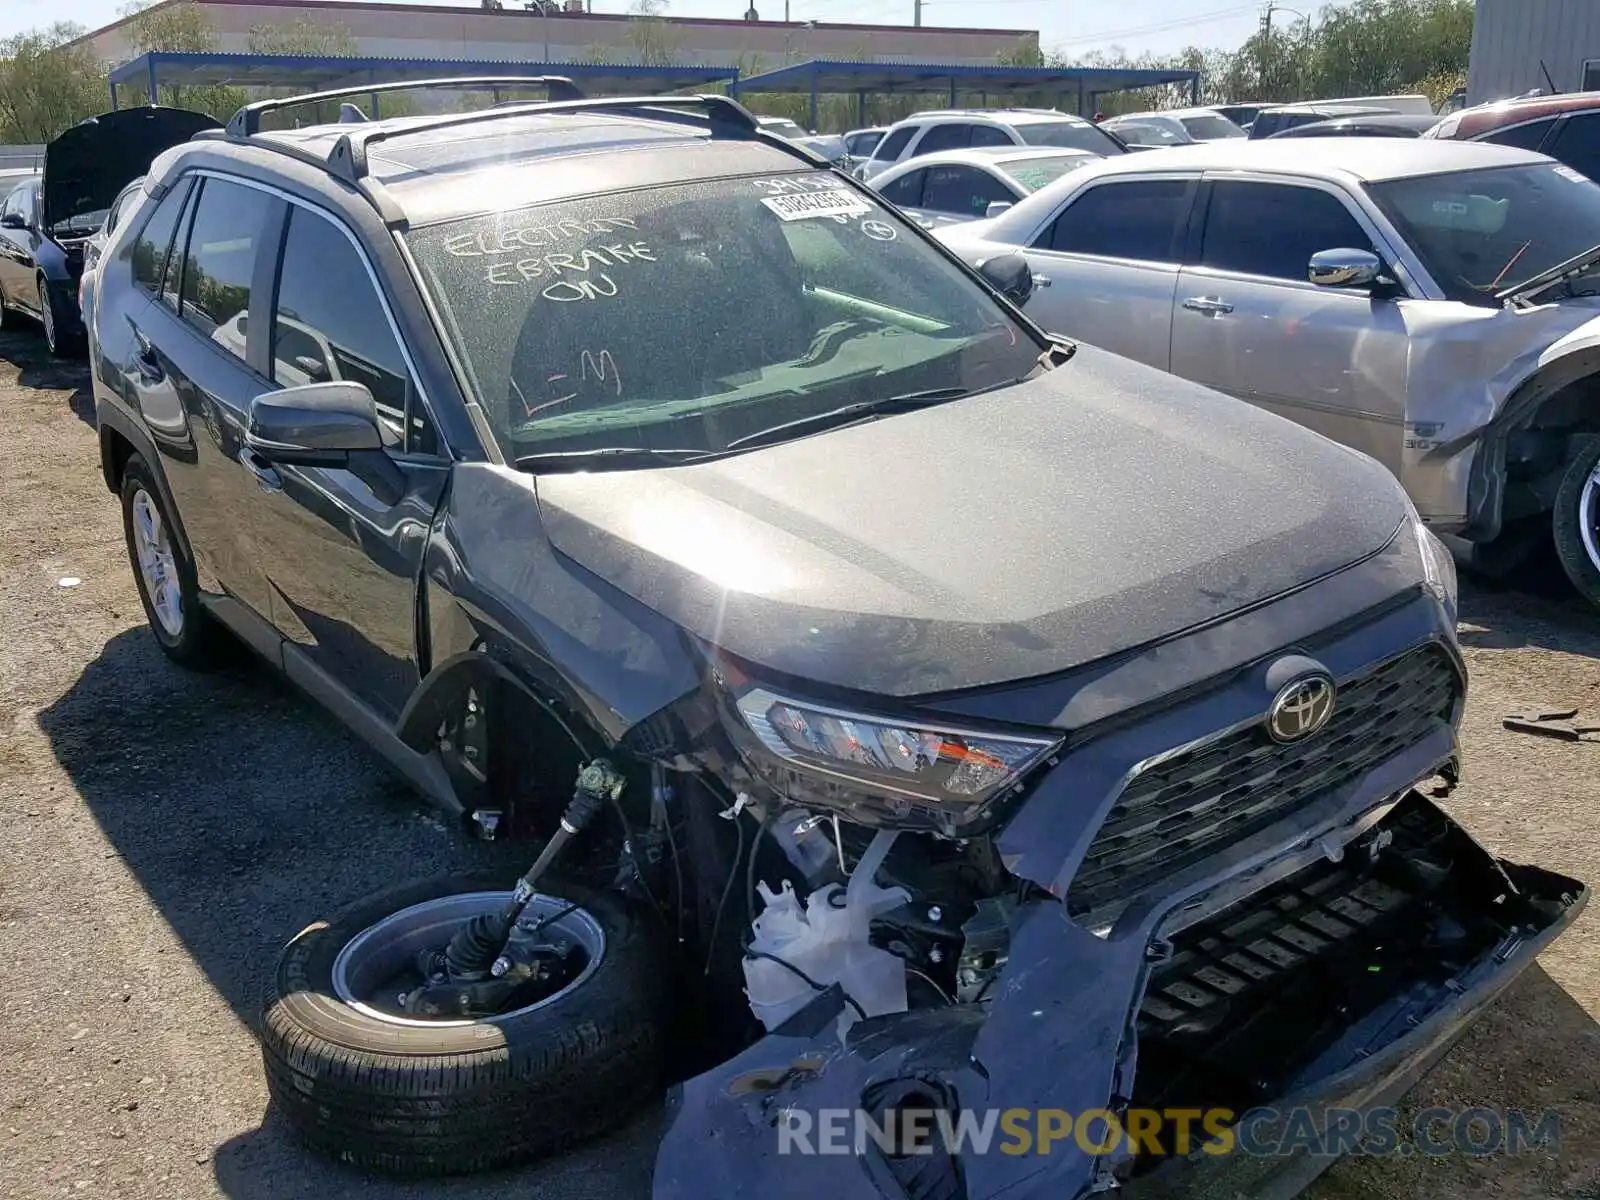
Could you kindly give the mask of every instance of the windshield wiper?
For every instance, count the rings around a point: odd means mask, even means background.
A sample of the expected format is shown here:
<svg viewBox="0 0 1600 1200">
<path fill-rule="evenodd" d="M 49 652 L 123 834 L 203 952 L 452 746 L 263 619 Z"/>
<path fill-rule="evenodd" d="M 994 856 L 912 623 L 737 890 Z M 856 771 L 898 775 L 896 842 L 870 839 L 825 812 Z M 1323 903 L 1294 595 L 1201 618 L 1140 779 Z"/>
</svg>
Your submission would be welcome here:
<svg viewBox="0 0 1600 1200">
<path fill-rule="evenodd" d="M 1572 258 L 1535 275 L 1519 284 L 1495 293 L 1494 299 L 1503 304 L 1514 300 L 1528 298 L 1556 284 L 1582 275 L 1600 262 L 1600 244 Z"/>
<path fill-rule="evenodd" d="M 801 434 L 853 423 L 876 416 L 909 411 L 972 395 L 977 392 L 958 386 L 930 389 L 855 403 L 788 421 L 732 440 L 727 445 L 728 450 L 773 444 Z"/>
<path fill-rule="evenodd" d="M 714 452 L 702 449 L 682 448 L 603 447 L 599 448 L 538 452 L 514 458 L 514 464 L 518 469 L 541 471 L 574 471 L 661 467 L 688 463 L 711 457 Z"/>
</svg>

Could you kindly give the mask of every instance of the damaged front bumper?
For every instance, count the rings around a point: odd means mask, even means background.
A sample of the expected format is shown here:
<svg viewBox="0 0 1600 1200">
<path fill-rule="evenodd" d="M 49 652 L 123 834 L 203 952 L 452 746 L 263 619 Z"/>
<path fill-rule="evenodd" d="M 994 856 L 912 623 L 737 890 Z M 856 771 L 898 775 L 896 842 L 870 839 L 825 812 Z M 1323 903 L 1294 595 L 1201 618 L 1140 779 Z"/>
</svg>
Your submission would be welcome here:
<svg viewBox="0 0 1600 1200">
<path fill-rule="evenodd" d="M 1174 1153 L 1178 1146 L 1059 1137 L 1043 1149 L 1037 1141 L 1048 1110 L 1055 1130 L 1086 1113 L 1188 1110 L 1232 1113 L 1305 1108 L 1318 1123 L 1325 1108 L 1382 1105 L 1401 1095 L 1580 911 L 1588 892 L 1574 879 L 1494 860 L 1440 809 L 1412 789 L 1394 803 L 1346 818 L 1334 833 L 1236 865 L 1228 877 L 1123 915 L 1099 935 L 1070 920 L 1064 904 L 1046 898 L 1023 908 L 1013 929 L 1008 965 L 985 1003 L 923 1009 L 857 1023 L 842 1046 L 834 1025 L 841 1001 L 835 988 L 738 1056 L 677 1089 L 655 1176 L 656 1198 L 724 1195 L 931 1200 L 1076 1196 L 1117 1187 L 1135 1196 L 1294 1195 L 1333 1160 L 1327 1154 Z M 989 1113 L 1005 1114 L 986 1149 L 951 1153 L 934 1138 L 933 1152 L 895 1156 L 858 1130 L 893 1126 L 894 1113 L 931 1110 L 978 1131 Z"/>
</svg>

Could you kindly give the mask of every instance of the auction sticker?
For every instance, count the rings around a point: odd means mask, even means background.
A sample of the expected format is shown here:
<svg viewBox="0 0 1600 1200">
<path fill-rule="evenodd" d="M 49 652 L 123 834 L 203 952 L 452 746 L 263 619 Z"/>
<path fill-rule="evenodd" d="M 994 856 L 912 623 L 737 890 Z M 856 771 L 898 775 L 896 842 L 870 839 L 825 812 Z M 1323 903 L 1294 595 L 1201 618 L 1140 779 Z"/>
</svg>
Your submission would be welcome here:
<svg viewBox="0 0 1600 1200">
<path fill-rule="evenodd" d="M 764 197 L 759 201 L 784 221 L 812 218 L 847 218 L 872 212 L 869 204 L 848 189 L 838 188 L 822 191 Z"/>
</svg>

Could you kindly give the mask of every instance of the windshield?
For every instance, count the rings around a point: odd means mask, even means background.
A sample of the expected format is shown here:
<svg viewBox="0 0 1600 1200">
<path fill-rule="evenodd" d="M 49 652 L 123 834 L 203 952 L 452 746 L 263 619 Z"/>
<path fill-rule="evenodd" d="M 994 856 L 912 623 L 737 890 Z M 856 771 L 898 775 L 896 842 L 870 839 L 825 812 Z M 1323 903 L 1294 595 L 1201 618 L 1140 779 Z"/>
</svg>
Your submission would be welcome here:
<svg viewBox="0 0 1600 1200">
<path fill-rule="evenodd" d="M 1178 130 L 1162 124 L 1139 122 L 1126 122 L 1115 125 L 1114 131 L 1125 141 L 1135 145 L 1152 146 L 1163 146 L 1186 143 L 1189 138 Z"/>
<path fill-rule="evenodd" d="M 1422 264 L 1451 298 L 1480 303 L 1600 244 L 1600 186 L 1571 168 L 1552 163 L 1486 169 L 1402 179 L 1366 185 L 1370 194 L 1412 247 Z"/>
<path fill-rule="evenodd" d="M 1029 193 L 1072 171 L 1097 160 L 1093 155 L 1052 155 L 1032 158 L 1009 159 L 1000 164 L 1001 170 Z"/>
<path fill-rule="evenodd" d="M 1028 376 L 1044 346 L 971 278 L 895 214 L 830 172 L 810 171 L 761 178 L 743 177 L 587 197 L 444 223 L 412 232 L 407 237 L 506 457 L 615 448 L 719 452 L 742 437 L 848 405 L 933 390 L 978 391 Z"/>
<path fill-rule="evenodd" d="M 1026 144 L 1087 150 L 1100 155 L 1120 154 L 1124 152 L 1121 146 L 1100 128 L 1087 122 L 1062 120 L 1057 122 L 1032 122 L 1014 125 L 1014 129 Z"/>
<path fill-rule="evenodd" d="M 763 119 L 760 123 L 763 128 L 787 138 L 804 137 L 808 136 L 803 128 L 793 121 L 788 119 L 768 120 Z"/>
<path fill-rule="evenodd" d="M 1190 136 L 1197 140 L 1217 140 L 1229 138 L 1242 138 L 1247 136 L 1244 130 L 1226 117 L 1214 114 L 1203 114 L 1178 118 Z"/>
</svg>

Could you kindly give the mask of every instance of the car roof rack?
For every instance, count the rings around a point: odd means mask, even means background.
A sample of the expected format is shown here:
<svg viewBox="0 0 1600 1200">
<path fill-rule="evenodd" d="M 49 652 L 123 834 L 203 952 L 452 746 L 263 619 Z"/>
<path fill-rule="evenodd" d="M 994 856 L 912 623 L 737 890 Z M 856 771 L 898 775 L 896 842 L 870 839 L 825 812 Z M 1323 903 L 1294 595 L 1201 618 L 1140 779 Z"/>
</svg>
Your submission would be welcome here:
<svg viewBox="0 0 1600 1200">
<path fill-rule="evenodd" d="M 752 113 L 732 99 L 718 95 L 705 94 L 689 96 L 626 97 L 592 98 L 498 106 L 470 113 L 446 114 L 432 120 L 415 121 L 399 127 L 376 124 L 370 128 L 352 128 L 337 140 L 325 163 L 330 173 L 348 183 L 356 185 L 369 174 L 368 150 L 375 142 L 527 114 L 601 112 L 629 113 L 656 119 L 700 124 L 704 122 L 740 137 L 768 140 L 795 151 L 809 162 L 816 158 L 811 152 L 761 130 Z"/>
<path fill-rule="evenodd" d="M 524 76 L 480 76 L 397 81 L 352 86 L 286 97 L 264 99 L 242 106 L 227 123 L 226 132 L 231 137 L 249 137 L 259 133 L 262 116 L 268 113 L 305 105 L 405 90 L 432 89 L 436 90 L 491 91 L 513 87 L 545 87 L 551 101 L 575 101 L 584 99 L 586 95 L 569 77 L 554 75 Z"/>
</svg>

